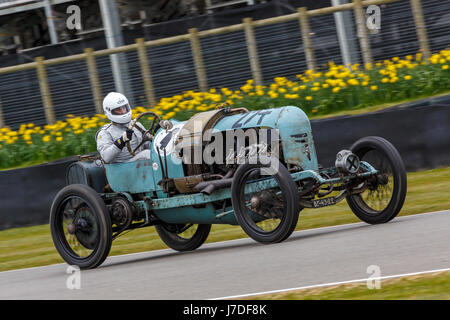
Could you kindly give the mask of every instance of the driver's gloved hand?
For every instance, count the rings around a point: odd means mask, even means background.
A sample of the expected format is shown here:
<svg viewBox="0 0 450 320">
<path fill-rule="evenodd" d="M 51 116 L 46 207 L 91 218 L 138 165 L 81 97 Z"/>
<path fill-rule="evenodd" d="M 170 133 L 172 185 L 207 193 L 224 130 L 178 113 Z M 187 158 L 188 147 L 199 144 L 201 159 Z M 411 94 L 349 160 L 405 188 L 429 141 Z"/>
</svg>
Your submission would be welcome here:
<svg viewBox="0 0 450 320">
<path fill-rule="evenodd" d="M 131 140 L 133 134 L 133 130 L 129 129 L 127 129 L 123 134 L 121 138 L 117 139 L 114 143 L 119 149 L 123 149 L 123 146 L 124 148 L 126 142 Z"/>
<path fill-rule="evenodd" d="M 134 130 L 128 129 L 124 132 L 123 137 L 124 141 L 126 142 L 131 140 L 132 139 L 133 131 Z"/>
<path fill-rule="evenodd" d="M 147 132 L 143 137 L 143 140 L 146 141 L 152 141 L 154 137 L 153 135 Z"/>
</svg>

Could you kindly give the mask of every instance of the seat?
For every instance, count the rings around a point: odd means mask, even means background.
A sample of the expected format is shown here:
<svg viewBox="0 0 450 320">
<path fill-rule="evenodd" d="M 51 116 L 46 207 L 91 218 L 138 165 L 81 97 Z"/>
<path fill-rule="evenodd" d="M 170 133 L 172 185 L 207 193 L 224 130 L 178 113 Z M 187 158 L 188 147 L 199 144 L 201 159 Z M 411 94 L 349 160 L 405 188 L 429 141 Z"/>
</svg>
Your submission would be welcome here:
<svg viewBox="0 0 450 320">
<path fill-rule="evenodd" d="M 175 143 L 178 144 L 182 141 L 187 141 L 191 143 L 190 147 L 194 145 L 201 142 L 204 132 L 209 129 L 213 128 L 215 124 L 223 118 L 223 117 L 233 115 L 239 113 L 248 112 L 248 110 L 244 108 L 238 108 L 234 109 L 226 108 L 219 109 L 198 113 L 191 117 L 184 125 L 181 130 L 181 133 L 179 134 Z M 185 148 L 190 146 L 184 145 Z"/>
</svg>

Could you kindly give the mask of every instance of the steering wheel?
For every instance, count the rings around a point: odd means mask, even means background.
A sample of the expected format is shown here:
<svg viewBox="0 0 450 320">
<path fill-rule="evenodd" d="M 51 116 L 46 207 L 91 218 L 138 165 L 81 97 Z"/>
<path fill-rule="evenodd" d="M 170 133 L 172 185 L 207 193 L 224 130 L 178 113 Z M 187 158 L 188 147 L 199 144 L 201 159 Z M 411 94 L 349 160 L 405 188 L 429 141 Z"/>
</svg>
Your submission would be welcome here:
<svg viewBox="0 0 450 320">
<path fill-rule="evenodd" d="M 147 141 L 145 138 L 147 134 L 149 134 L 153 136 L 155 132 L 158 125 L 160 125 L 161 120 L 159 116 L 155 113 L 150 111 L 146 112 L 144 112 L 138 115 L 135 119 L 130 122 L 129 129 L 133 130 L 133 129 L 140 118 L 146 115 L 153 115 L 153 120 L 150 128 L 142 133 L 143 138 L 141 143 L 133 150 L 132 150 L 130 142 L 132 140 L 130 140 L 126 142 L 126 146 L 129 152 L 132 156 L 133 156 L 137 155 L 135 153 L 141 146 L 145 141 Z"/>
</svg>

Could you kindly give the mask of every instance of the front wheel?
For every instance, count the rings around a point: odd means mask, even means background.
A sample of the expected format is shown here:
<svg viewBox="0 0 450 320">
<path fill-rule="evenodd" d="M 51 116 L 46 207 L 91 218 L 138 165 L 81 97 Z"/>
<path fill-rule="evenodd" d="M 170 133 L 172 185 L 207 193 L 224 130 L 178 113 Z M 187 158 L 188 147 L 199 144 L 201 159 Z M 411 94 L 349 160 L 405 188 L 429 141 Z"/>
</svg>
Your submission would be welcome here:
<svg viewBox="0 0 450 320">
<path fill-rule="evenodd" d="M 254 163 L 248 162 L 239 166 L 234 176 L 231 189 L 232 203 L 236 219 L 246 234 L 256 241 L 264 244 L 282 242 L 290 236 L 296 227 L 300 210 L 297 187 L 286 167 L 275 158 L 259 157 Z"/>
<path fill-rule="evenodd" d="M 373 136 L 360 139 L 352 145 L 351 151 L 359 157 L 363 161 L 367 162 L 379 172 L 374 176 L 365 181 L 365 190 L 361 193 L 347 196 L 346 199 L 351 209 L 358 218 L 367 223 L 372 224 L 384 223 L 390 221 L 398 214 L 402 207 L 406 196 L 407 186 L 406 171 L 400 155 L 394 146 L 384 138 Z"/>
<path fill-rule="evenodd" d="M 78 266 L 82 269 L 88 269 L 97 267 L 105 260 L 109 253 L 112 241 L 112 227 L 109 213 L 103 201 L 97 193 L 97 192 L 88 186 L 80 184 L 73 184 L 65 187 L 57 194 L 51 206 L 50 221 L 50 226 L 52 238 L 55 246 L 61 257 L 70 265 L 74 265 Z"/>
<path fill-rule="evenodd" d="M 173 249 L 177 251 L 191 251 L 196 249 L 202 245 L 206 240 L 209 234 L 211 228 L 211 224 L 167 224 L 163 223 L 155 226 L 157 232 L 163 242 L 168 246 Z"/>
</svg>

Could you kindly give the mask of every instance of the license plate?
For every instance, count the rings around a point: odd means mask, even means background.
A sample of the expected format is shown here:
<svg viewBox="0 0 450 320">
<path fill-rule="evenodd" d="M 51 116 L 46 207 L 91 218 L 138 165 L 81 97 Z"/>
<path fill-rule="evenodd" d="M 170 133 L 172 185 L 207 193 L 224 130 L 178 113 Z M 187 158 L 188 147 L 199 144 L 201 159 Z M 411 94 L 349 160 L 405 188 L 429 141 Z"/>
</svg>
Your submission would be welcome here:
<svg viewBox="0 0 450 320">
<path fill-rule="evenodd" d="M 313 205 L 314 208 L 318 208 L 327 206 L 336 204 L 336 200 L 335 197 L 329 197 L 327 198 L 326 198 L 315 200 L 312 201 Z"/>
</svg>

